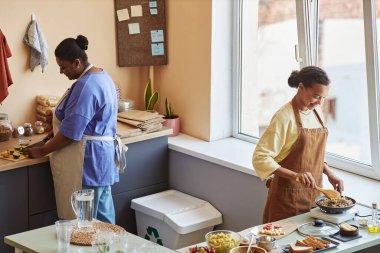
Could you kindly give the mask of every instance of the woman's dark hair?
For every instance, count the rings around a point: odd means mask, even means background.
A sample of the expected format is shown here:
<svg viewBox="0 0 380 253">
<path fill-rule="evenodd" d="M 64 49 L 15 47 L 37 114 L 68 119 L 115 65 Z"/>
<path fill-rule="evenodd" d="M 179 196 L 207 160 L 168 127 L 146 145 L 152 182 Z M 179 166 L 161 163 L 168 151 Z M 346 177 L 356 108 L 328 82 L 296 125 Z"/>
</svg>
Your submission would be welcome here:
<svg viewBox="0 0 380 253">
<path fill-rule="evenodd" d="M 83 62 L 87 62 L 88 58 L 86 52 L 84 51 L 88 49 L 88 40 L 85 36 L 81 35 L 78 35 L 76 39 L 72 38 L 67 38 L 65 39 L 56 47 L 55 52 L 55 56 L 60 59 L 63 60 L 69 61 L 71 62 L 78 58 Z"/>
<path fill-rule="evenodd" d="M 290 87 L 297 88 L 301 82 L 307 88 L 311 87 L 314 84 L 319 84 L 326 85 L 326 86 L 330 84 L 330 81 L 325 71 L 318 67 L 314 66 L 308 66 L 303 68 L 299 71 L 297 70 L 292 72 L 288 79 L 288 84 Z"/>
</svg>

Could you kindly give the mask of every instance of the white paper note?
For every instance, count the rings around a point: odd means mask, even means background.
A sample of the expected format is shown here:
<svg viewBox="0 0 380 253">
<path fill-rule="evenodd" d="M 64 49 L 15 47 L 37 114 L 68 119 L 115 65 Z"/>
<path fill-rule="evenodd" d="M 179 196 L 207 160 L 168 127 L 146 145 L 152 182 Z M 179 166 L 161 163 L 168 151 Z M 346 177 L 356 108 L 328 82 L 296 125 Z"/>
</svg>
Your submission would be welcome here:
<svg viewBox="0 0 380 253">
<path fill-rule="evenodd" d="M 128 9 L 120 9 L 122 10 L 117 10 L 117 15 L 119 23 L 121 21 L 129 20 L 130 18 Z"/>
<path fill-rule="evenodd" d="M 131 6 L 131 17 L 137 17 L 142 16 L 142 6 L 140 5 L 133 5 L 135 6 Z"/>
<path fill-rule="evenodd" d="M 151 30 L 151 38 L 152 42 L 163 42 L 164 40 L 164 35 L 163 30 Z"/>
<path fill-rule="evenodd" d="M 156 8 L 157 6 L 157 1 L 149 1 L 149 7 L 152 8 Z"/>
<path fill-rule="evenodd" d="M 140 32 L 140 30 L 139 23 L 130 23 L 129 25 L 128 23 L 129 33 L 130 34 L 139 34 Z"/>
<path fill-rule="evenodd" d="M 158 12 L 156 8 L 152 8 L 151 10 L 150 8 L 150 14 L 153 15 L 157 15 L 158 13 Z"/>
</svg>

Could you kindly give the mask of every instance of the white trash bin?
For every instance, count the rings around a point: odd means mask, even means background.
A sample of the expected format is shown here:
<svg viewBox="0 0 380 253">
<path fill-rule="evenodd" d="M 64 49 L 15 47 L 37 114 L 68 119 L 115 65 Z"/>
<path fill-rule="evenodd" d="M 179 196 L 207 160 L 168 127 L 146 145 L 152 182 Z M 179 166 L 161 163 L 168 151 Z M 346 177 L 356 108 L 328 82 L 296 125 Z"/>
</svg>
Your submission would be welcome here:
<svg viewBox="0 0 380 253">
<path fill-rule="evenodd" d="M 213 229 L 214 225 L 222 223 L 222 214 L 208 202 L 191 196 L 175 190 L 166 191 L 143 197 L 132 200 L 131 208 L 136 211 L 136 215 L 137 231 L 139 236 L 146 239 L 157 243 L 171 249 L 176 249 L 197 243 L 205 241 L 205 234 Z"/>
</svg>

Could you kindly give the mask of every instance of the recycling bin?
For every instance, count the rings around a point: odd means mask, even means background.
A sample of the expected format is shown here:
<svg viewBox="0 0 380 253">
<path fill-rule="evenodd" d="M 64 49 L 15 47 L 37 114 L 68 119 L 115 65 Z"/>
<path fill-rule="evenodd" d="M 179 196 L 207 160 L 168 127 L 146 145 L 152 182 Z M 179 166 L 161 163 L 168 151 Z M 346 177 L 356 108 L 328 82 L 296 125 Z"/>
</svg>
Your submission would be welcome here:
<svg viewBox="0 0 380 253">
<path fill-rule="evenodd" d="M 222 214 L 208 202 L 175 190 L 168 190 L 166 191 L 138 198 L 132 200 L 131 208 L 135 210 L 138 236 L 157 243 L 173 250 L 204 241 L 206 233 L 213 230 L 214 226 L 222 223 Z"/>
</svg>

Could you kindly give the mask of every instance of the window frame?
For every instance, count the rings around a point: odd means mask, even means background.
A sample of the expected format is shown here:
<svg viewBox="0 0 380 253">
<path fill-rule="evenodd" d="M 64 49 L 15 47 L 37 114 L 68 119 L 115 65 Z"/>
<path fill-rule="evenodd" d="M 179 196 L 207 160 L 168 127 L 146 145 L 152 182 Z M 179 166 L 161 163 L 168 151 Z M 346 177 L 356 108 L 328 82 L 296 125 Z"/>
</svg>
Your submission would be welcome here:
<svg viewBox="0 0 380 253">
<path fill-rule="evenodd" d="M 371 156 L 372 166 L 332 153 L 326 152 L 325 157 L 330 166 L 353 173 L 380 180 L 380 114 L 378 97 L 380 97 L 378 71 L 377 37 L 376 30 L 376 4 L 375 0 L 363 0 L 363 14 L 365 45 L 367 85 L 368 95 L 369 121 Z M 295 0 L 296 6 L 297 29 L 298 35 L 298 52 L 303 61 L 299 62 L 301 68 L 308 65 L 315 65 L 317 61 L 318 45 L 318 25 L 319 17 L 318 0 Z M 247 141 L 257 143 L 259 139 L 240 132 L 241 126 L 240 120 L 241 110 L 241 103 L 240 99 L 242 92 L 241 68 L 242 60 L 241 44 L 242 40 L 241 34 L 243 0 L 237 0 L 234 4 L 234 11 L 235 31 L 233 45 L 233 83 L 233 137 Z"/>
</svg>

